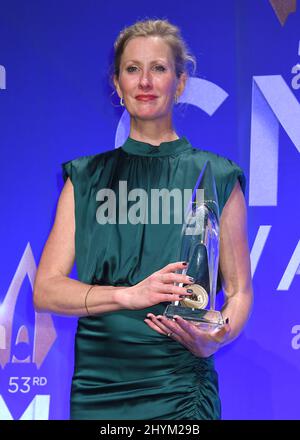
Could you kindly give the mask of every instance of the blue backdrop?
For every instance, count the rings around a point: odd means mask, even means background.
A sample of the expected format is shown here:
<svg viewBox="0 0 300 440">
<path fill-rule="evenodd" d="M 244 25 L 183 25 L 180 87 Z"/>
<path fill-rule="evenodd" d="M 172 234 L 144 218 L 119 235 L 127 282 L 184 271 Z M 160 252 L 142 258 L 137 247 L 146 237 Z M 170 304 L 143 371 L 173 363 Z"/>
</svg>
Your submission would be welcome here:
<svg viewBox="0 0 300 440">
<path fill-rule="evenodd" d="M 61 163 L 77 157 L 112 149 L 122 143 L 128 132 L 128 117 L 109 85 L 108 77 L 113 51 L 113 42 L 123 27 L 143 18 L 166 18 L 178 25 L 198 63 L 195 77 L 190 79 L 180 105 L 175 109 L 175 126 L 179 135 L 185 135 L 194 146 L 221 154 L 235 161 L 244 169 L 247 179 L 248 226 L 255 301 L 252 316 L 242 335 L 216 355 L 224 419 L 300 419 L 297 391 L 300 386 L 299 350 L 300 346 L 299 288 L 300 260 L 299 222 L 300 80 L 300 4 L 296 9 L 296 1 L 240 0 L 195 0 L 184 2 L 153 0 L 149 3 L 131 0 L 112 2 L 101 0 L 52 0 L 44 1 L 0 0 L 0 147 L 1 151 L 0 286 L 0 419 L 64 419 L 69 417 L 69 393 L 73 362 L 73 339 L 77 319 L 35 313 L 32 301 L 33 281 L 43 247 L 53 224 L 57 201 L 63 185 Z M 76 266 L 71 276 L 76 278 Z"/>
</svg>

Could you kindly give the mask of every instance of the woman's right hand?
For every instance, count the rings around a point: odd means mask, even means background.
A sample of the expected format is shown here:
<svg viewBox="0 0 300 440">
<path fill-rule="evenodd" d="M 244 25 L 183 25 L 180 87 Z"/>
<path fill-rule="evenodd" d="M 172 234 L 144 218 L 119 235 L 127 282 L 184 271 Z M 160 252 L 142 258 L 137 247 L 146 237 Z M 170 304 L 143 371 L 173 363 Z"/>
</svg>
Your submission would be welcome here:
<svg viewBox="0 0 300 440">
<path fill-rule="evenodd" d="M 125 309 L 133 310 L 142 309 L 164 302 L 170 302 L 183 300 L 182 295 L 187 296 L 192 295 L 183 287 L 177 286 L 173 283 L 193 284 L 194 282 L 189 276 L 181 274 L 175 273 L 175 271 L 187 269 L 187 265 L 182 262 L 176 262 L 166 265 L 161 269 L 153 273 L 142 281 L 135 285 L 122 290 L 121 295 L 120 302 Z"/>
</svg>

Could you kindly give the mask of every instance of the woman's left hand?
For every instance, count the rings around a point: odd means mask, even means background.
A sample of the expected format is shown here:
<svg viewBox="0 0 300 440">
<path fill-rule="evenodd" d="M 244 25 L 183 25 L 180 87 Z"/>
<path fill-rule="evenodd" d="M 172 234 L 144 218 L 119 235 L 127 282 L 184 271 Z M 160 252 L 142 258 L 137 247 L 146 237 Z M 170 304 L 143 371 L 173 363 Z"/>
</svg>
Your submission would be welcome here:
<svg viewBox="0 0 300 440">
<path fill-rule="evenodd" d="M 228 340 L 231 329 L 230 325 L 226 323 L 219 329 L 209 331 L 203 330 L 198 326 L 176 315 L 174 321 L 164 316 L 156 316 L 151 313 L 149 313 L 144 321 L 154 330 L 161 334 L 168 336 L 184 345 L 188 350 L 196 356 L 205 358 L 210 356 L 213 354 Z"/>
</svg>

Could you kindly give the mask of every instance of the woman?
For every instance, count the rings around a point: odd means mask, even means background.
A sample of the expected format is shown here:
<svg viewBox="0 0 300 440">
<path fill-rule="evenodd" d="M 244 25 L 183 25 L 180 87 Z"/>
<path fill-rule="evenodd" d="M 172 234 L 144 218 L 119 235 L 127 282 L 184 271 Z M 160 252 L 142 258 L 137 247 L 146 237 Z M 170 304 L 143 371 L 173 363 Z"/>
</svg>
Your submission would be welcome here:
<svg viewBox="0 0 300 440">
<path fill-rule="evenodd" d="M 122 30 L 115 43 L 114 84 L 121 101 L 130 114 L 130 135 L 122 146 L 114 150 L 72 160 L 63 164 L 65 184 L 59 199 L 55 221 L 41 258 L 35 282 L 34 301 L 37 309 L 62 314 L 79 316 L 75 348 L 75 364 L 71 394 L 71 419 L 220 419 L 220 405 L 217 374 L 214 368 L 213 355 L 221 347 L 237 337 L 248 319 L 252 301 L 252 290 L 246 228 L 246 210 L 244 196 L 245 182 L 242 170 L 233 162 L 212 153 L 193 148 L 186 137 L 177 135 L 172 122 L 172 111 L 174 103 L 183 92 L 188 75 L 185 64 L 194 59 L 188 54 L 178 28 L 165 20 L 143 20 Z M 178 260 L 181 225 L 171 221 L 169 223 L 138 221 L 138 214 L 132 201 L 121 194 L 120 183 L 126 182 L 128 194 L 138 188 L 149 194 L 152 189 L 192 189 L 207 158 L 211 163 L 217 187 L 220 209 L 220 273 L 226 300 L 223 309 L 223 314 L 230 321 L 217 331 L 205 333 L 193 324 L 180 318 L 173 321 L 162 316 L 167 304 L 190 294 L 179 283 L 192 284 L 193 280 L 177 272 L 186 267 L 186 263 Z M 68 278 L 76 257 L 78 281 Z M 107 196 L 113 194 L 114 206 L 107 204 L 102 189 Z"/>
</svg>

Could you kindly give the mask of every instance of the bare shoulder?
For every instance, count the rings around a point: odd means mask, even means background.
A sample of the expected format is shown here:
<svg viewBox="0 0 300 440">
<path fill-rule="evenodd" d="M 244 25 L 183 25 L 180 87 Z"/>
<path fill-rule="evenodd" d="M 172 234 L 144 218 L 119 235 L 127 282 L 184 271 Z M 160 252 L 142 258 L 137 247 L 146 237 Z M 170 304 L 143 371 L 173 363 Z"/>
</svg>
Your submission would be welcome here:
<svg viewBox="0 0 300 440">
<path fill-rule="evenodd" d="M 54 225 L 58 222 L 62 221 L 64 219 L 73 221 L 74 205 L 74 188 L 71 180 L 69 176 L 64 185 L 60 194 L 57 206 L 55 221 Z"/>
</svg>

